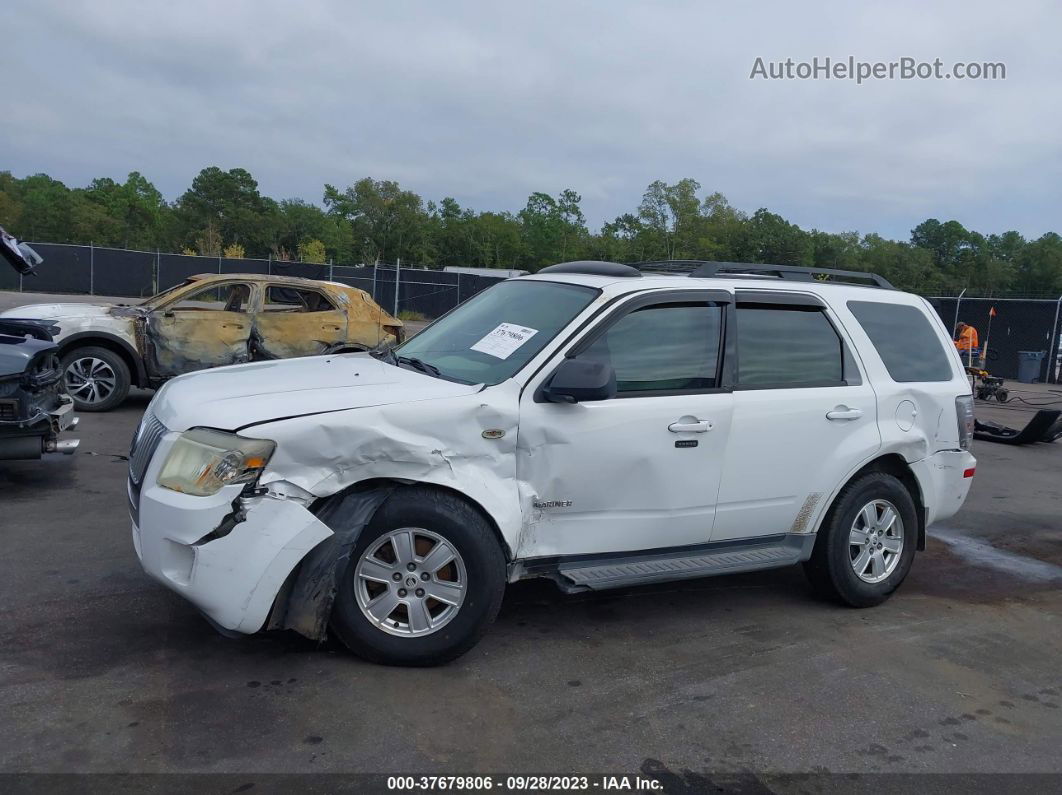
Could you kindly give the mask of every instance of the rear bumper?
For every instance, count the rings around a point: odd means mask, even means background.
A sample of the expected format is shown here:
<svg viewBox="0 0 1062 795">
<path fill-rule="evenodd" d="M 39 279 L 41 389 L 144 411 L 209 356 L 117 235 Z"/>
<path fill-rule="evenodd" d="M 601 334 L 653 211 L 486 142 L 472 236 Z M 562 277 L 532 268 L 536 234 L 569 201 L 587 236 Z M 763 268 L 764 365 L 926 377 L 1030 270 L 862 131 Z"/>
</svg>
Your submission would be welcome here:
<svg viewBox="0 0 1062 795">
<path fill-rule="evenodd" d="M 147 574 L 188 600 L 224 629 L 247 634 L 261 630 L 279 591 L 291 571 L 309 551 L 333 532 L 298 502 L 269 496 L 240 499 L 241 486 L 230 486 L 209 497 L 194 497 L 154 485 L 158 470 L 177 434 L 166 434 L 147 469 L 132 528 L 134 548 Z"/>
<path fill-rule="evenodd" d="M 919 483 L 926 508 L 926 525 L 949 518 L 959 511 L 968 494 L 974 478 L 963 476 L 966 471 L 976 467 L 976 459 L 969 451 L 941 451 L 910 465 Z"/>
</svg>

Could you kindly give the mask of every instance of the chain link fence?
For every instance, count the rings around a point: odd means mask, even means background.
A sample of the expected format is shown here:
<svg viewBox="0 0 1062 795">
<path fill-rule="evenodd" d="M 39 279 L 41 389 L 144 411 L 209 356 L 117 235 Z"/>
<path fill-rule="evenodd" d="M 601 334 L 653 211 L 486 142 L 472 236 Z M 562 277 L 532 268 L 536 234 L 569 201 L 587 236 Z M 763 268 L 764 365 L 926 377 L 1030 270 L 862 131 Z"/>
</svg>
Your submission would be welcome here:
<svg viewBox="0 0 1062 795">
<path fill-rule="evenodd" d="M 211 257 L 63 244 L 29 243 L 45 259 L 32 276 L 21 276 L 10 269 L 0 269 L 0 290 L 52 293 L 81 294 L 144 298 L 179 284 L 191 276 L 204 273 L 278 275 L 334 281 L 365 290 L 386 310 L 396 315 L 401 312 L 415 312 L 428 318 L 436 318 L 504 277 L 400 266 L 396 264 L 350 265 L 293 262 L 265 259 Z"/>
<path fill-rule="evenodd" d="M 482 275 L 385 264 L 363 265 L 322 264 L 241 258 L 209 257 L 75 245 L 30 243 L 44 259 L 35 276 L 23 277 L 9 269 L 0 269 L 0 289 L 33 292 L 91 294 L 136 298 L 146 297 L 181 283 L 190 276 L 202 273 L 246 273 L 291 276 L 336 281 L 365 290 L 390 313 L 415 312 L 427 318 L 436 318 L 502 278 Z M 1059 314 L 1062 298 L 1046 299 L 973 298 L 962 295 L 928 298 L 950 330 L 961 320 L 976 327 L 982 347 L 987 345 L 986 366 L 993 374 L 1012 379 L 1018 376 L 1020 351 L 1043 352 L 1039 381 L 1059 383 L 1062 376 L 1062 331 Z"/>
</svg>

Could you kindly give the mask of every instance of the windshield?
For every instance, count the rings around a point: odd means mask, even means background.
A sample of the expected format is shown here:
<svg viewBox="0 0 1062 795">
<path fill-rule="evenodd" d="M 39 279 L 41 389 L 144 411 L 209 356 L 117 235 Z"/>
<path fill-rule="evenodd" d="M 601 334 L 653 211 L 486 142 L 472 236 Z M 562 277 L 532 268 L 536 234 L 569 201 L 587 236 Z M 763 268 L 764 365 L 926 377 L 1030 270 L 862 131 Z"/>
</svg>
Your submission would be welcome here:
<svg viewBox="0 0 1062 795">
<path fill-rule="evenodd" d="M 578 285 L 514 279 L 502 282 L 481 292 L 396 349 L 397 356 L 418 359 L 438 369 L 441 376 L 471 383 L 497 384 L 513 376 L 596 297 L 598 290 Z"/>
<path fill-rule="evenodd" d="M 189 279 L 142 301 L 138 305 L 143 307 L 152 308 L 158 305 L 176 291 L 185 288 L 196 280 Z"/>
</svg>

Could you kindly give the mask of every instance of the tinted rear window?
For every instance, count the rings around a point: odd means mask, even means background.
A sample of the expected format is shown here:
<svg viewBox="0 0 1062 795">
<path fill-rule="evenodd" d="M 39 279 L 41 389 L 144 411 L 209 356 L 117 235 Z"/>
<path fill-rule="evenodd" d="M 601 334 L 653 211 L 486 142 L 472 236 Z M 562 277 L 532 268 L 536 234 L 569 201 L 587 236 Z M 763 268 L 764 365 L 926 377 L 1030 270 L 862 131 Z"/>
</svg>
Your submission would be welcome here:
<svg viewBox="0 0 1062 795">
<path fill-rule="evenodd" d="M 848 307 L 869 337 L 893 380 L 897 382 L 929 382 L 950 381 L 953 375 L 948 355 L 929 321 L 921 310 L 913 306 L 861 301 L 848 301 Z"/>
</svg>

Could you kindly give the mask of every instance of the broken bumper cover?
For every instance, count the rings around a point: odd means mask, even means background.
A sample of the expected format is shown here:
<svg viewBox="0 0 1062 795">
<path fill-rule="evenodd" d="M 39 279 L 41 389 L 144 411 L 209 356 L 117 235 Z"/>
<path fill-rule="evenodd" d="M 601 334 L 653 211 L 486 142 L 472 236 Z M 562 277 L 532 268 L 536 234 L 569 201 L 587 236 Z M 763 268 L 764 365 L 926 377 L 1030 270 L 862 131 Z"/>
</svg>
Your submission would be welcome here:
<svg viewBox="0 0 1062 795">
<path fill-rule="evenodd" d="M 976 467 L 976 458 L 969 451 L 941 451 L 910 465 L 921 487 L 927 506 L 926 525 L 930 525 L 937 521 L 951 517 L 960 509 L 967 496 L 972 483 L 972 477 L 965 475 Z"/>
<path fill-rule="evenodd" d="M 307 553 L 333 533 L 299 502 L 266 495 L 241 500 L 242 485 L 228 486 L 209 498 L 187 495 L 155 485 L 158 471 L 177 435 L 170 432 L 162 440 L 145 474 L 139 496 L 130 487 L 130 499 L 134 506 L 132 533 L 135 550 L 146 573 L 194 604 L 221 628 L 250 635 L 262 629 L 279 591 L 290 573 Z M 230 531 L 226 519 L 234 513 L 233 504 L 240 508 Z"/>
</svg>

